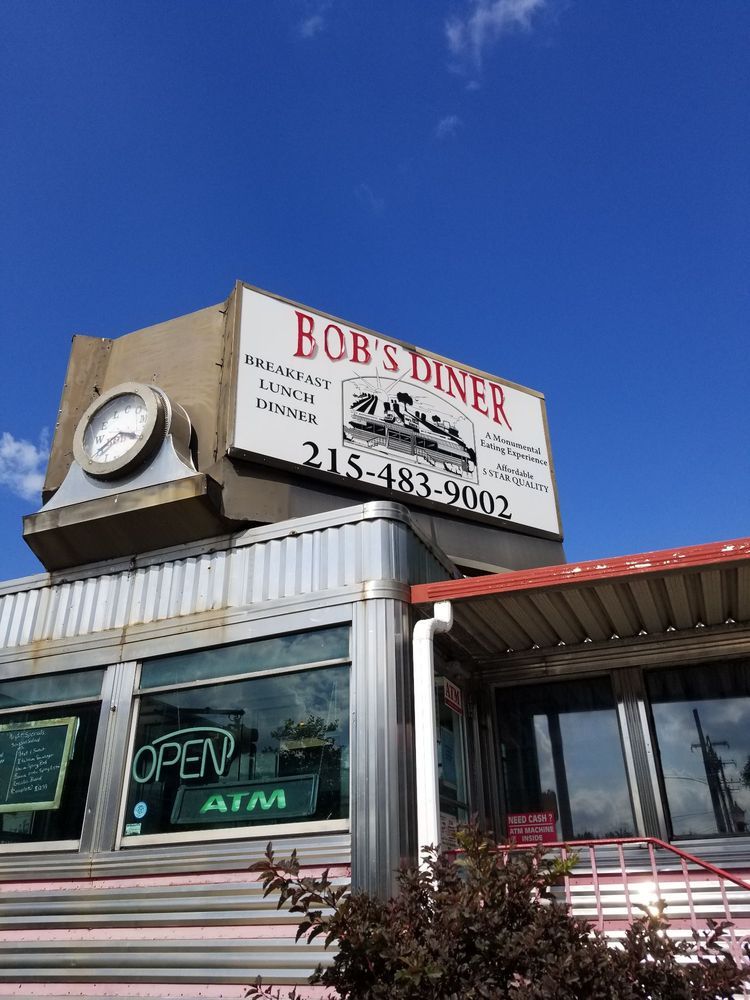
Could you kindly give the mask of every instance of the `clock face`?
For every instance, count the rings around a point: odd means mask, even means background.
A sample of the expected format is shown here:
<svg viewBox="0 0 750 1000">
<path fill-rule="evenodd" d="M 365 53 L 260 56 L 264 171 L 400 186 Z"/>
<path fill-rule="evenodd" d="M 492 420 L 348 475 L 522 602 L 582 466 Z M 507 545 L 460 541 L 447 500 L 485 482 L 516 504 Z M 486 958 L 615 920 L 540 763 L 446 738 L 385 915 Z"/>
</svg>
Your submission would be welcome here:
<svg viewBox="0 0 750 1000">
<path fill-rule="evenodd" d="M 99 463 L 108 463 L 123 456 L 139 442 L 147 425 L 148 416 L 146 404 L 139 394 L 128 392 L 113 398 L 99 408 L 90 418 L 83 432 L 83 448 L 90 460 Z"/>
<path fill-rule="evenodd" d="M 104 479 L 115 479 L 132 471 L 149 460 L 162 442 L 169 428 L 170 405 L 164 393 L 154 386 L 137 383 L 123 383 L 104 394 L 87 409 L 80 420 L 74 436 L 73 449 L 76 460 L 83 470 L 90 475 Z"/>
</svg>

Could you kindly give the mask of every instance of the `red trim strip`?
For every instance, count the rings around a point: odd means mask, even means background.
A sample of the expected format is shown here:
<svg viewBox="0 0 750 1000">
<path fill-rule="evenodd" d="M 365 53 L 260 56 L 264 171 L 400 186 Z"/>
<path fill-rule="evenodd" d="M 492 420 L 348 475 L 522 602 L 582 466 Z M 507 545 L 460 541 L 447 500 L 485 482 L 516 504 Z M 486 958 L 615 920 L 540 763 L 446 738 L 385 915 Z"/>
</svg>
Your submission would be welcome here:
<svg viewBox="0 0 750 1000">
<path fill-rule="evenodd" d="M 416 585 L 411 588 L 411 604 L 421 604 L 444 600 L 457 601 L 503 593 L 558 588 L 569 585 L 581 585 L 641 575 L 655 575 L 691 569 L 707 568 L 742 562 L 750 562 L 750 537 L 734 540 L 687 547 L 681 549 L 657 551 L 578 563 L 570 563 L 478 577 Z"/>
</svg>

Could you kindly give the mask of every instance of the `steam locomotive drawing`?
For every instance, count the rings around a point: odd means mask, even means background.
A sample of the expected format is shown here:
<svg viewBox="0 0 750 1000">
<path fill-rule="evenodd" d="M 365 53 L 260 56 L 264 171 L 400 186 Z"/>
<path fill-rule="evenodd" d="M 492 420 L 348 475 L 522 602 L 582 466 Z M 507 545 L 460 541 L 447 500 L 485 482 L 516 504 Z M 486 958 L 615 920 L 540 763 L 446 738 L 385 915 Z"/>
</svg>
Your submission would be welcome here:
<svg viewBox="0 0 750 1000">
<path fill-rule="evenodd" d="M 345 422 L 343 426 L 344 441 L 356 446 L 409 458 L 417 464 L 425 464 L 463 478 L 475 478 L 476 455 L 472 422 L 459 411 L 431 393 L 407 391 L 396 381 L 377 377 L 346 380 L 343 384 Z"/>
</svg>

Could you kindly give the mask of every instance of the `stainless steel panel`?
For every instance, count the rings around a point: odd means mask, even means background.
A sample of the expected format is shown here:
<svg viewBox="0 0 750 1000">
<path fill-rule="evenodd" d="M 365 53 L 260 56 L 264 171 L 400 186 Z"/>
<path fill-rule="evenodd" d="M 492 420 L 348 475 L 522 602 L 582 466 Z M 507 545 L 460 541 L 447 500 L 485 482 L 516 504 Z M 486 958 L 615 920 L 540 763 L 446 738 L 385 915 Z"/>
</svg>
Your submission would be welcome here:
<svg viewBox="0 0 750 1000">
<path fill-rule="evenodd" d="M 263 856 L 268 838 L 260 840 L 237 840 L 177 845 L 96 853 L 7 854 L 0 857 L 0 879 L 6 882 L 15 879 L 44 879 L 98 877 L 119 877 L 236 870 L 244 871 Z M 280 835 L 272 840 L 278 857 L 287 857 L 296 849 L 302 864 L 313 866 L 349 865 L 351 837 L 348 833 L 320 834 L 293 837 Z"/>
<path fill-rule="evenodd" d="M 118 940 L 116 930 L 112 940 L 97 940 L 87 935 L 48 940 L 16 942 L 0 941 L 0 982 L 25 983 L 33 982 L 124 983 L 252 983 L 259 974 L 268 983 L 306 983 L 317 965 L 330 959 L 319 939 L 311 945 L 286 937 L 251 937 L 239 935 L 233 938 L 212 938 L 203 934 L 191 937 L 189 931 L 179 938 L 140 940 Z"/>
<path fill-rule="evenodd" d="M 371 581 L 391 581 L 407 584 L 449 577 L 455 572 L 441 555 L 415 531 L 405 510 L 392 503 L 372 503 L 331 514 L 317 515 L 249 531 L 207 543 L 100 566 L 30 580 L 28 591 L 14 586 L 0 596 L 0 648 L 17 648 L 33 643 L 54 642 L 149 623 L 179 619 L 326 592 Z"/>
<path fill-rule="evenodd" d="M 52 930 L 64 928 L 148 927 L 175 926 L 234 926 L 296 925 L 301 917 L 285 908 L 278 910 L 276 894 L 264 898 L 262 885 L 257 881 L 226 880 L 195 884 L 92 884 L 85 882 L 74 882 L 64 889 L 30 889 L 5 891 L 0 898 L 0 919 L 16 930 Z M 332 872 L 331 881 L 337 885 L 348 885 L 348 877 L 336 877 Z"/>
<path fill-rule="evenodd" d="M 414 861 L 416 846 L 413 841 L 414 818 L 413 729 L 409 645 L 410 633 L 405 606 L 400 602 L 381 600 L 361 602 L 355 606 L 351 690 L 351 778 L 353 793 L 350 809 L 353 847 L 352 880 L 354 886 L 385 895 L 393 892 L 395 872 L 404 861 Z"/>
<path fill-rule="evenodd" d="M 668 839 L 668 830 L 658 782 L 654 751 L 647 721 L 646 696 L 641 670 L 637 668 L 627 668 L 610 672 L 610 676 L 616 698 L 626 766 L 636 822 L 636 834 Z"/>
</svg>

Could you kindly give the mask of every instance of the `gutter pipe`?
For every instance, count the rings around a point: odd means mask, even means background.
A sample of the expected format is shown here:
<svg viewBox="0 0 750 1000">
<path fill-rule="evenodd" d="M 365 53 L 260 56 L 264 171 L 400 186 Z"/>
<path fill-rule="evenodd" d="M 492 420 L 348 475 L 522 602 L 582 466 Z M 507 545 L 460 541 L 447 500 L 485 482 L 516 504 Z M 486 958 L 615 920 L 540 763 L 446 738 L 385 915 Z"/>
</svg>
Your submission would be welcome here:
<svg viewBox="0 0 750 1000">
<path fill-rule="evenodd" d="M 452 605 L 448 600 L 433 604 L 433 618 L 419 621 L 414 625 L 413 640 L 414 732 L 415 736 L 417 820 L 418 849 L 420 853 L 424 846 L 440 846 L 440 821 L 437 748 L 434 700 L 434 635 L 449 632 L 453 623 Z"/>
</svg>

